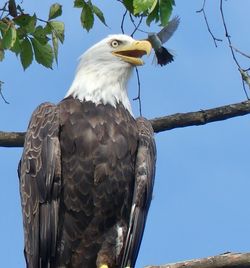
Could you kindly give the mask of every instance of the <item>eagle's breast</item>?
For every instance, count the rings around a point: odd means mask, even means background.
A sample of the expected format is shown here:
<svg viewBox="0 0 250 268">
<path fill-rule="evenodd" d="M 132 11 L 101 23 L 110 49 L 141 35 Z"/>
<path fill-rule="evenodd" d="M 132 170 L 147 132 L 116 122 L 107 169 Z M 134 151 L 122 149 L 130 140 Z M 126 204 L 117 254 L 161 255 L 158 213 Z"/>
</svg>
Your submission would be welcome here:
<svg viewBox="0 0 250 268">
<path fill-rule="evenodd" d="M 74 255 L 76 265 L 89 265 L 83 267 L 91 267 L 90 264 L 79 259 L 85 256 L 88 258 L 88 248 L 92 253 L 99 250 L 98 236 L 101 242 L 101 236 L 111 230 L 117 230 L 116 224 L 120 222 L 124 222 L 128 223 L 133 194 L 134 184 L 135 161 L 138 142 L 137 132 L 137 128 L 135 120 L 121 103 L 114 107 L 110 105 L 96 105 L 91 102 L 81 102 L 78 100 L 70 97 L 63 100 L 60 104 L 60 139 L 62 168 L 63 198 L 62 211 L 60 216 L 63 221 L 61 240 L 64 246 L 60 254 L 62 257 L 69 254 L 69 251 L 76 251 L 81 249 L 82 253 Z M 85 239 L 88 241 L 93 241 L 93 245 L 84 245 L 84 238 L 92 235 L 93 240 Z M 74 246 L 70 248 L 66 247 L 69 237 Z"/>
</svg>

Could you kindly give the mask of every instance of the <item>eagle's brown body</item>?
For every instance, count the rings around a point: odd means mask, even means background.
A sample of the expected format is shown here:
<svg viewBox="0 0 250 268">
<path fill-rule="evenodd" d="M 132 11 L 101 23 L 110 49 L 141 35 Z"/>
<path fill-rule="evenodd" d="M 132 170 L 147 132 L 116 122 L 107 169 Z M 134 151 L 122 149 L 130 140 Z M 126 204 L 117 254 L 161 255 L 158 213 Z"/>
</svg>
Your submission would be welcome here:
<svg viewBox="0 0 250 268">
<path fill-rule="evenodd" d="M 138 253 L 147 213 L 152 194 L 155 158 L 155 148 L 152 129 L 144 119 L 136 121 L 124 107 L 121 103 L 114 107 L 110 105 L 96 105 L 91 102 L 82 102 L 69 96 L 57 105 L 46 103 L 39 106 L 32 116 L 27 133 L 22 157 L 19 168 L 20 186 L 23 213 L 25 236 L 25 254 L 28 268 L 94 268 L 104 263 L 111 268 L 119 268 L 125 265 L 134 265 Z"/>
</svg>

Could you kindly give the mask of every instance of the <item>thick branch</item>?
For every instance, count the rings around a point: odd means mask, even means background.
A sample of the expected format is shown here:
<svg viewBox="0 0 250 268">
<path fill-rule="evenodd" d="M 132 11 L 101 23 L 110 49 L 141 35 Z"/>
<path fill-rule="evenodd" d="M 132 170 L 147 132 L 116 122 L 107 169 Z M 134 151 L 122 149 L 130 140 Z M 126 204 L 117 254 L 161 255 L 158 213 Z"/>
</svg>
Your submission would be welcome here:
<svg viewBox="0 0 250 268">
<path fill-rule="evenodd" d="M 4 132 L 0 131 L 0 147 L 23 147 L 24 142 L 25 132 Z"/>
<path fill-rule="evenodd" d="M 195 112 L 183 113 L 179 113 L 163 117 L 152 119 L 150 120 L 152 124 L 153 128 L 156 133 L 177 128 L 197 125 L 203 125 L 212 122 L 219 121 L 227 119 L 238 116 L 242 116 L 250 113 L 250 101 L 247 101 L 239 103 L 218 107 L 213 109 L 203 110 Z M 0 132 L 0 147 L 23 147 L 25 132 Z"/>
<path fill-rule="evenodd" d="M 196 259 L 188 261 L 180 262 L 157 266 L 148 266 L 144 268 L 249 268 L 250 266 L 250 253 L 226 253 L 221 255 L 205 258 L 200 259 Z"/>
<path fill-rule="evenodd" d="M 194 112 L 184 113 L 179 113 L 168 116 L 152 119 L 151 121 L 153 128 L 156 133 L 177 128 L 197 125 L 203 125 L 212 122 L 224 120 L 235 117 L 245 115 L 250 113 L 250 101 L 246 101 L 244 102 L 238 103 L 219 107 L 211 109 Z"/>
</svg>

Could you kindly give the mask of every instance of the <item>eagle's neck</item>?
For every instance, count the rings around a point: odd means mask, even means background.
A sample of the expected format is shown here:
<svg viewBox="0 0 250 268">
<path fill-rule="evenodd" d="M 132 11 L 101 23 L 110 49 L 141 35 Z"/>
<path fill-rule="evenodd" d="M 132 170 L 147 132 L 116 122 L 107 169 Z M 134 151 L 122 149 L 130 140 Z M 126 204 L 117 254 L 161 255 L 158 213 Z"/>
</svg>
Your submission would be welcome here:
<svg viewBox="0 0 250 268">
<path fill-rule="evenodd" d="M 131 105 L 127 93 L 127 83 L 131 74 L 132 68 L 117 68 L 116 64 L 110 65 L 106 67 L 102 65 L 94 64 L 86 66 L 81 66 L 81 61 L 75 77 L 75 78 L 71 86 L 66 95 L 66 97 L 71 96 L 78 99 L 82 102 L 83 101 L 91 101 L 97 105 L 100 104 L 109 104 L 116 107 L 117 103 L 122 103 L 125 108 L 132 114 Z"/>
</svg>

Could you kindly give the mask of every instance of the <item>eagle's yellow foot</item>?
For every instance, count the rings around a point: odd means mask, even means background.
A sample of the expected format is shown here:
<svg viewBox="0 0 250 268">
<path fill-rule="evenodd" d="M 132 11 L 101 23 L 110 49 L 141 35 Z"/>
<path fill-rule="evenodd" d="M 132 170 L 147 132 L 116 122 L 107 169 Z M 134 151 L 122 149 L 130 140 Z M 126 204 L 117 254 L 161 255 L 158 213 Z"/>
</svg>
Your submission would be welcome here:
<svg viewBox="0 0 250 268">
<path fill-rule="evenodd" d="M 104 264 L 103 264 L 98 267 L 100 268 L 109 268 L 108 265 Z"/>
</svg>

